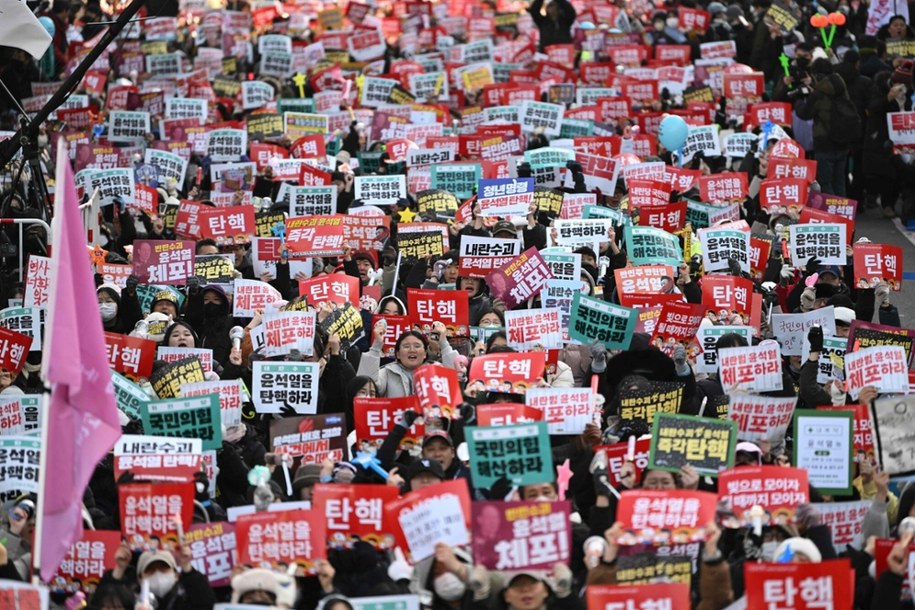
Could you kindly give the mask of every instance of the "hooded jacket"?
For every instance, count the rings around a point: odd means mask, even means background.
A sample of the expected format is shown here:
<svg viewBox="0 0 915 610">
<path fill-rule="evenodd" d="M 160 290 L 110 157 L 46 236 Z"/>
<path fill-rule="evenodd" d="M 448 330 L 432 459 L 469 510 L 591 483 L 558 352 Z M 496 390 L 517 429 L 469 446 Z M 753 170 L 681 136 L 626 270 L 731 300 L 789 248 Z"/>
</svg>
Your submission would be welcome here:
<svg viewBox="0 0 915 610">
<path fill-rule="evenodd" d="M 805 99 L 800 100 L 795 107 L 795 112 L 800 119 L 807 120 L 813 120 L 813 140 L 815 151 L 842 151 L 847 149 L 847 145 L 835 143 L 830 136 L 834 127 L 841 130 L 841 126 L 833 126 L 833 116 L 836 99 L 849 96 L 844 81 L 838 74 L 824 74 L 815 84 L 812 93 Z"/>
</svg>

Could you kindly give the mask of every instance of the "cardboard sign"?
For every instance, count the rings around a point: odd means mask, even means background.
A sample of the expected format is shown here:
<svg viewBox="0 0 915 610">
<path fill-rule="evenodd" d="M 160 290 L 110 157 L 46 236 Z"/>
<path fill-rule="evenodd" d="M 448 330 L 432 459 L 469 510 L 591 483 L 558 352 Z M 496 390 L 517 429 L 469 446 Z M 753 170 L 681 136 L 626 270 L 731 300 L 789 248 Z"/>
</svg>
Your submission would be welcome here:
<svg viewBox="0 0 915 610">
<path fill-rule="evenodd" d="M 150 434 L 166 437 L 189 438 L 198 438 L 202 440 L 204 450 L 217 449 L 222 447 L 222 435 L 219 396 L 214 393 L 205 396 L 168 400 L 148 401 L 141 408 L 141 415 L 144 431 Z"/>
<path fill-rule="evenodd" d="M 624 231 L 627 254 L 634 265 L 651 264 L 656 264 L 660 263 L 679 267 L 682 258 L 682 254 L 677 237 L 661 230 L 648 227 L 631 227 L 627 226 Z"/>
<path fill-rule="evenodd" d="M 204 382 L 204 372 L 200 360 L 196 357 L 191 357 L 183 358 L 156 368 L 151 374 L 149 379 L 154 391 L 159 398 L 175 398 L 180 396 L 181 385 L 188 383 Z"/>
<path fill-rule="evenodd" d="M 739 263 L 741 271 L 745 273 L 750 273 L 750 233 L 741 230 L 718 228 L 705 228 L 698 231 L 702 247 L 704 267 L 706 272 L 729 271 L 729 262 L 732 258 Z"/>
<path fill-rule="evenodd" d="M 363 450 L 379 448 L 395 424 L 402 411 L 407 410 L 419 411 L 416 395 L 398 398 L 362 398 L 358 397 L 354 399 L 354 415 L 356 438 L 359 445 Z M 419 418 L 407 431 L 400 445 L 400 449 L 408 449 L 421 445 L 425 430 L 423 419 Z"/>
<path fill-rule="evenodd" d="M 562 345 L 561 312 L 558 308 L 539 308 L 505 312 L 505 322 L 508 345 L 519 351 L 525 351 L 537 348 L 544 349 L 560 349 Z"/>
<path fill-rule="evenodd" d="M 543 377 L 546 360 L 546 352 L 528 352 L 524 353 L 505 353 L 489 354 L 475 357 L 472 361 L 468 376 L 468 385 L 480 383 L 485 391 L 518 394 L 523 394 L 535 384 L 537 380 Z"/>
<path fill-rule="evenodd" d="M 293 509 L 240 515 L 236 522 L 236 540 L 238 564 L 269 565 L 274 568 L 294 564 L 303 570 L 312 570 L 315 560 L 326 559 L 326 529 L 324 517 L 315 511 Z"/>
<path fill-rule="evenodd" d="M 787 559 L 783 560 L 776 558 L 778 562 L 788 561 L 788 563 L 762 563 L 748 562 L 744 564 L 744 578 L 746 585 L 747 610 L 769 610 L 775 607 L 794 608 L 798 610 L 813 610 L 831 607 L 841 607 L 854 598 L 854 588 L 853 571 L 848 559 L 827 560 L 820 563 L 792 563 Z M 769 11 L 778 6 L 773 4 Z"/>
<path fill-rule="evenodd" d="M 652 441 L 649 468 L 679 472 L 681 467 L 688 464 L 694 467 L 700 475 L 717 476 L 720 471 L 733 466 L 734 454 L 737 438 L 737 424 L 733 422 L 693 416 L 659 413 L 654 418 L 652 432 Z"/>
<path fill-rule="evenodd" d="M 547 426 L 544 421 L 527 424 L 491 428 L 471 427 L 466 429 L 472 476 L 476 484 L 487 489 L 499 480 L 506 477 L 513 485 L 521 486 L 555 481 L 555 476 Z"/>
<path fill-rule="evenodd" d="M 378 549 L 386 548 L 386 537 L 393 537 L 393 532 L 388 529 L 390 525 L 384 521 L 384 506 L 395 501 L 400 497 L 397 488 L 390 486 L 359 484 L 318 484 L 314 487 L 312 504 L 316 514 L 325 516 L 326 520 L 325 526 L 328 537 L 328 543 L 331 548 L 352 548 L 354 542 L 361 540 L 370 543 Z"/>
<path fill-rule="evenodd" d="M 788 398 L 759 396 L 752 394 L 732 394 L 729 399 L 728 408 L 728 418 L 736 423 L 738 427 L 737 437 L 741 440 L 752 441 L 764 440 L 774 442 L 783 439 L 791 422 L 797 400 L 795 396 Z"/>
<path fill-rule="evenodd" d="M 208 524 L 195 523 L 189 526 L 185 532 L 185 543 L 191 551 L 191 562 L 194 568 L 202 574 L 206 575 L 211 587 L 228 586 L 230 581 L 235 561 L 236 540 L 235 535 L 235 525 L 227 522 L 206 523 Z"/>
<path fill-rule="evenodd" d="M 413 388 L 420 407 L 426 418 L 439 417 L 445 417 L 452 419 L 461 417 L 457 411 L 463 400 L 456 370 L 434 363 L 419 366 L 413 373 Z"/>
<path fill-rule="evenodd" d="M 789 225 L 789 251 L 792 262 L 796 265 L 802 265 L 812 258 L 820 259 L 820 264 L 825 266 L 832 265 L 844 266 L 848 262 L 845 249 L 846 241 L 846 226 L 842 224 L 810 224 L 806 225 Z"/>
<path fill-rule="evenodd" d="M 689 585 L 685 583 L 657 583 L 634 586 L 592 585 L 587 587 L 586 594 L 587 605 L 589 610 L 628 610 L 658 608 L 680 609 L 690 607 L 690 596 Z"/>
<path fill-rule="evenodd" d="M 479 237 L 464 235 L 461 239 L 459 252 L 460 272 L 462 276 L 484 278 L 493 271 L 506 265 L 521 254 L 522 241 L 517 239 L 506 239 Z"/>
<path fill-rule="evenodd" d="M 522 501 L 474 502 L 472 549 L 476 563 L 492 570 L 551 570 L 556 563 L 569 561 L 571 541 L 570 503 L 566 501 L 550 502 Z"/>
<path fill-rule="evenodd" d="M 313 216 L 290 218 L 286 222 L 286 242 L 291 256 L 299 258 L 310 257 L 332 257 L 342 255 L 344 247 L 343 215 L 335 215 L 327 217 Z"/>
<path fill-rule="evenodd" d="M 794 465 L 807 470 L 810 483 L 825 495 L 847 495 L 851 493 L 853 473 L 853 413 L 849 411 L 798 410 L 795 415 L 794 432 Z"/>
<path fill-rule="evenodd" d="M 902 263 L 903 259 L 901 247 L 882 244 L 863 243 L 853 245 L 854 280 L 855 287 L 861 289 L 874 288 L 881 282 L 885 283 L 894 291 L 900 291 L 902 287 Z"/>
<path fill-rule="evenodd" d="M 315 312 L 290 311 L 286 312 L 269 312 L 264 315 L 263 329 L 265 344 L 264 355 L 270 357 L 288 354 L 294 349 L 307 356 L 312 355 L 314 350 L 315 320 Z"/>
<path fill-rule="evenodd" d="M 114 370 L 125 375 L 136 377 L 148 378 L 151 373 L 157 347 L 157 343 L 151 340 L 128 336 L 117 333 L 111 333 L 105 332 L 106 348 L 109 364 Z"/>
<path fill-rule="evenodd" d="M 537 249 L 532 247 L 522 253 L 508 264 L 490 273 L 486 278 L 492 297 L 501 299 L 505 304 L 507 310 L 513 309 L 519 304 L 532 298 L 543 286 L 546 281 L 552 278 L 551 272 Z"/>
<path fill-rule="evenodd" d="M 210 381 L 182 384 L 180 392 L 182 397 L 188 398 L 213 394 L 218 395 L 219 399 L 221 426 L 227 428 L 235 426 L 241 423 L 241 413 L 243 397 L 247 392 L 243 392 L 243 385 L 241 380 L 229 380 L 227 381 Z"/>
<path fill-rule="evenodd" d="M 586 296 L 580 293 L 576 293 L 573 298 L 571 309 L 571 325 L 569 329 L 569 336 L 585 344 L 589 344 L 594 341 L 598 341 L 609 349 L 628 349 L 632 339 L 636 322 L 636 310 L 631 308 L 619 306 L 602 300 Z"/>
<path fill-rule="evenodd" d="M 909 391 L 908 374 L 908 365 L 904 348 L 897 346 L 879 346 L 846 353 L 844 358 L 847 390 L 852 399 L 857 399 L 861 389 L 867 386 L 873 386 L 880 394 L 905 394 Z"/>
<path fill-rule="evenodd" d="M 265 311 L 267 306 L 283 299 L 281 295 L 272 285 L 256 280 L 235 279 L 233 291 L 233 316 L 240 318 L 253 318 L 258 310 Z"/>
<path fill-rule="evenodd" d="M 731 510 L 735 513 L 739 523 L 725 523 L 726 528 L 752 524 L 746 514 L 754 505 L 761 505 L 767 513 L 767 518 L 763 518 L 763 525 L 791 523 L 797 506 L 809 502 L 809 485 L 806 471 L 800 468 L 773 466 L 744 466 L 723 471 L 718 478 L 718 498 L 729 502 Z"/>
<path fill-rule="evenodd" d="M 33 338 L 29 335 L 11 330 L 4 326 L 0 326 L 0 369 L 6 370 L 11 372 L 13 378 L 15 378 L 24 365 L 31 346 L 33 342 Z"/>
<path fill-rule="evenodd" d="M 133 264 L 134 274 L 138 276 L 140 283 L 174 285 L 184 284 L 189 276 L 194 274 L 195 243 L 191 241 L 173 241 L 135 240 L 134 245 L 134 253 Z"/>
<path fill-rule="evenodd" d="M 286 417 L 273 420 L 270 425 L 270 450 L 277 455 L 290 455 L 299 467 L 305 464 L 320 464 L 327 459 L 338 462 L 347 458 L 346 436 L 347 432 L 345 416 L 341 413 L 308 416 Z"/>
<path fill-rule="evenodd" d="M 617 518 L 628 532 L 617 543 L 631 545 L 637 543 L 667 544 L 671 542 L 682 543 L 704 539 L 704 527 L 714 519 L 717 500 L 714 494 L 707 492 L 680 490 L 653 491 L 649 490 L 623 491 L 617 509 Z"/>
<path fill-rule="evenodd" d="M 689 357 L 695 357 L 698 353 L 698 348 L 694 342 L 696 334 L 705 315 L 704 307 L 700 304 L 690 304 L 683 301 L 669 301 L 663 305 L 660 316 L 651 338 L 651 343 L 670 357 L 677 345 L 682 345 L 686 350 Z"/>
<path fill-rule="evenodd" d="M 185 483 L 167 483 L 145 484 L 136 483 L 122 484 L 118 486 L 121 532 L 134 548 L 145 548 L 153 536 L 170 545 L 178 543 L 177 529 L 174 517 L 179 515 L 183 523 L 191 524 L 193 513 L 194 484 L 190 481 Z"/>
<path fill-rule="evenodd" d="M 281 413 L 283 407 L 289 407 L 299 414 L 313 414 L 317 412 L 318 395 L 319 365 L 313 362 L 277 362 L 255 361 L 253 368 L 253 385 L 252 398 L 258 413 Z"/>
<path fill-rule="evenodd" d="M 464 545 L 470 543 L 470 531 L 471 509 L 469 492 L 466 482 L 462 480 L 451 480 L 408 493 L 398 500 L 385 504 L 385 517 L 387 522 L 395 524 L 399 545 L 414 562 L 433 556 L 435 545 L 440 542 L 450 545 Z"/>
<path fill-rule="evenodd" d="M 540 411 L 542 415 L 537 421 L 546 421 L 550 435 L 575 435 L 583 433 L 586 425 L 594 422 L 594 397 L 591 388 L 530 388 L 525 395 L 525 405 Z"/>
<path fill-rule="evenodd" d="M 738 388 L 753 392 L 779 391 L 783 389 L 782 365 L 780 348 L 777 342 L 769 340 L 755 346 L 726 348 L 719 351 L 719 367 L 720 379 L 725 392 L 730 394 Z"/>
<path fill-rule="evenodd" d="M 439 322 L 445 325 L 452 336 L 467 336 L 469 331 L 469 294 L 465 291 L 446 291 L 430 289 L 415 289 L 409 288 L 407 292 L 408 308 L 413 322 L 420 330 L 428 335 L 431 331 L 434 323 Z"/>
<path fill-rule="evenodd" d="M 915 396 L 887 397 L 875 400 L 871 409 L 879 459 L 882 469 L 892 475 L 904 475 L 915 471 L 915 442 L 907 426 L 911 426 L 915 420 Z"/>
<path fill-rule="evenodd" d="M 643 390 L 633 390 L 626 388 L 620 389 L 620 406 L 619 415 L 621 420 L 643 420 L 651 425 L 657 413 L 677 413 L 681 405 L 683 398 L 684 385 L 679 382 L 650 382 L 650 387 Z"/>
<path fill-rule="evenodd" d="M 57 578 L 63 579 L 66 585 L 86 588 L 98 585 L 105 571 L 114 567 L 115 563 L 114 556 L 121 544 L 120 535 L 117 531 L 92 530 L 85 530 L 80 540 L 71 545 L 57 571 Z"/>
</svg>

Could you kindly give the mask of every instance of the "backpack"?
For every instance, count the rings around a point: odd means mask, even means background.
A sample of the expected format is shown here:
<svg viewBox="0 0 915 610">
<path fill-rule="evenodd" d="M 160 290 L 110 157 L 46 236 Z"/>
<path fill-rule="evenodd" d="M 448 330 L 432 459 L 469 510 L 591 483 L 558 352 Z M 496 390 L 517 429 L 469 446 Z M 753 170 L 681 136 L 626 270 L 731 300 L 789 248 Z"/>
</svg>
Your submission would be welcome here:
<svg viewBox="0 0 915 610">
<path fill-rule="evenodd" d="M 856 107 L 846 92 L 845 94 L 834 99 L 831 111 L 830 139 L 836 144 L 845 145 L 855 144 L 861 140 L 863 132 L 863 123 Z"/>
</svg>

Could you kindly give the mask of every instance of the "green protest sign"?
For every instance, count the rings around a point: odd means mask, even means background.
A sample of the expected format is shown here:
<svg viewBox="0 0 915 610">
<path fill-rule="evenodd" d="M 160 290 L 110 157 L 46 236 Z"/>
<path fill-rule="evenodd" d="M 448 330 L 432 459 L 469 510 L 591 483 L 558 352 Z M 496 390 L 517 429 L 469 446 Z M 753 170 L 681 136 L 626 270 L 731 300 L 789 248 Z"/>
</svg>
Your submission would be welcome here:
<svg viewBox="0 0 915 610">
<path fill-rule="evenodd" d="M 222 444 L 222 435 L 219 394 L 212 394 L 203 396 L 188 398 L 180 398 L 147 402 L 141 408 L 142 423 L 145 433 L 150 435 L 181 438 L 198 438 L 202 440 L 203 450 L 220 449 Z"/>
<path fill-rule="evenodd" d="M 737 436 L 737 422 L 733 421 L 659 412 L 654 416 L 648 468 L 678 472 L 683 465 L 689 465 L 696 469 L 697 473 L 704 476 L 717 476 L 720 471 L 733 466 Z"/>
<path fill-rule="evenodd" d="M 634 332 L 638 316 L 635 309 L 624 307 L 576 293 L 572 300 L 569 337 L 590 345 L 595 340 L 605 345 L 609 349 L 628 349 Z"/>
<path fill-rule="evenodd" d="M 481 175 L 481 165 L 477 163 L 454 163 L 448 164 L 436 165 L 432 167 L 431 184 L 432 188 L 444 190 L 452 193 L 459 198 L 466 199 L 475 194 Z"/>
<path fill-rule="evenodd" d="M 663 230 L 649 227 L 626 226 L 624 232 L 628 256 L 634 265 L 653 264 L 668 264 L 678 268 L 682 260 L 682 253 L 677 237 Z"/>
<path fill-rule="evenodd" d="M 546 422 L 535 422 L 529 424 L 495 427 L 471 427 L 466 429 L 469 448 L 472 475 L 475 485 L 485 488 L 491 487 L 498 480 L 506 478 L 514 485 L 520 486 L 555 481 L 548 429 Z"/>
<path fill-rule="evenodd" d="M 150 398 L 145 391 L 136 384 L 117 372 L 112 370 L 112 379 L 115 396 L 118 408 L 126 415 L 134 420 L 141 420 L 141 408 L 144 403 L 149 401 Z"/>
</svg>

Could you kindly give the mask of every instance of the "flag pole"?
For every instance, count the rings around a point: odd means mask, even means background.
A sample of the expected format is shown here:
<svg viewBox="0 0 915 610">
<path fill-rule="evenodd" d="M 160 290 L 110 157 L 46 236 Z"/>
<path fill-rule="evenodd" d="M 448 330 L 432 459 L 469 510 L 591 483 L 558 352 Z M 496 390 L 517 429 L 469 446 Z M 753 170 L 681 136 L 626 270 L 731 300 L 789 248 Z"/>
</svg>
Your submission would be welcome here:
<svg viewBox="0 0 915 610">
<path fill-rule="evenodd" d="M 42 544 L 44 529 L 44 523 L 43 512 L 45 500 L 45 493 L 44 486 L 45 482 L 48 456 L 49 451 L 47 450 L 49 425 L 50 389 L 46 387 L 42 394 L 41 409 L 41 423 L 39 465 L 37 485 L 38 489 L 35 513 L 36 517 L 32 550 L 32 585 L 41 585 L 40 571 Z"/>
<path fill-rule="evenodd" d="M 97 59 L 118 35 L 138 11 L 145 4 L 145 0 L 133 0 L 124 10 L 113 24 L 106 32 L 100 41 L 74 70 L 72 74 L 66 79 L 48 101 L 38 112 L 26 127 L 22 127 L 11 137 L 0 144 L 0 168 L 5 167 L 22 146 L 22 138 L 32 139 L 37 133 L 39 126 L 62 104 L 82 80 L 85 74 Z"/>
</svg>

